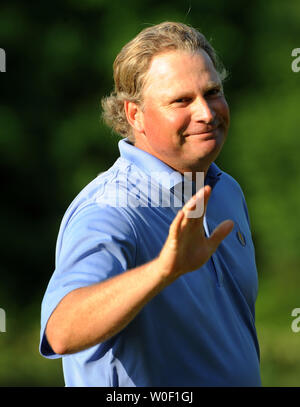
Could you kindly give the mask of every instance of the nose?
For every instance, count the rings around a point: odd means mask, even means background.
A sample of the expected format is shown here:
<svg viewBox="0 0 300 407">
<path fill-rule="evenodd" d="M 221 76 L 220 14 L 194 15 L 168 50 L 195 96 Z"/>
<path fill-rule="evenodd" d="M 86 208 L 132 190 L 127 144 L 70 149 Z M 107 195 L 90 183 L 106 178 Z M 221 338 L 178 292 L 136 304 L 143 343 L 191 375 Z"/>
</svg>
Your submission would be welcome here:
<svg viewBox="0 0 300 407">
<path fill-rule="evenodd" d="M 209 102 L 203 97 L 197 97 L 194 101 L 192 108 L 192 112 L 194 120 L 198 122 L 210 123 L 214 121 L 216 115 L 215 111 Z"/>
</svg>

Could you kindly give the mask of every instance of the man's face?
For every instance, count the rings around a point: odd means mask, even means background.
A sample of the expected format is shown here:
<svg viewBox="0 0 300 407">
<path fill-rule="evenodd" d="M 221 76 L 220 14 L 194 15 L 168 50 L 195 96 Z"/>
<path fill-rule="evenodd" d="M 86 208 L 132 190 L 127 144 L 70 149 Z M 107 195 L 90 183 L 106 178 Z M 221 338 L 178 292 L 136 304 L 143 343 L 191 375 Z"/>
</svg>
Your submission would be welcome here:
<svg viewBox="0 0 300 407">
<path fill-rule="evenodd" d="M 143 94 L 143 108 L 140 114 L 140 129 L 135 135 L 135 145 L 155 156 L 176 170 L 182 172 L 206 171 L 211 163 L 218 155 L 226 138 L 229 124 L 229 109 L 222 91 L 222 85 L 219 76 L 206 52 L 202 50 L 194 54 L 182 51 L 169 51 L 158 55 L 153 58 L 147 76 Z"/>
</svg>

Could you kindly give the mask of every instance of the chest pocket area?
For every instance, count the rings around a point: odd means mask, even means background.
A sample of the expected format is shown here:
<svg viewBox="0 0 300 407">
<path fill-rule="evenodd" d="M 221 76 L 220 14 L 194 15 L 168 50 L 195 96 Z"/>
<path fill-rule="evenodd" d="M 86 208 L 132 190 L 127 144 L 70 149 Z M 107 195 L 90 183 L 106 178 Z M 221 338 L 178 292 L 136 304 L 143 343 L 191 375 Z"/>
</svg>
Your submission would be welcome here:
<svg viewBox="0 0 300 407">
<path fill-rule="evenodd" d="M 254 303 L 257 296 L 258 284 L 257 271 L 255 257 L 255 251 L 250 230 L 247 221 L 234 221 L 235 223 L 232 231 L 223 241 L 220 245 L 217 251 L 223 274 L 223 279 L 226 278 L 233 279 L 239 288 L 249 305 Z M 218 225 L 210 225 L 211 231 Z"/>
</svg>

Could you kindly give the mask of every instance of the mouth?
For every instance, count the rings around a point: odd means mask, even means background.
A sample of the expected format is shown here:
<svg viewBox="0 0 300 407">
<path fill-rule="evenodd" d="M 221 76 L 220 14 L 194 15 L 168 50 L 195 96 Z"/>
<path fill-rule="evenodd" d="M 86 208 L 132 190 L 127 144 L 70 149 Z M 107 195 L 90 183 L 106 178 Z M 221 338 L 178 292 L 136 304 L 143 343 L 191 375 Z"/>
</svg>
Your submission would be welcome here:
<svg viewBox="0 0 300 407">
<path fill-rule="evenodd" d="M 190 132 L 186 134 L 185 133 L 185 137 L 198 137 L 203 139 L 207 139 L 214 138 L 217 136 L 218 125 L 217 127 L 211 128 L 206 128 L 205 130 L 199 131 Z"/>
</svg>

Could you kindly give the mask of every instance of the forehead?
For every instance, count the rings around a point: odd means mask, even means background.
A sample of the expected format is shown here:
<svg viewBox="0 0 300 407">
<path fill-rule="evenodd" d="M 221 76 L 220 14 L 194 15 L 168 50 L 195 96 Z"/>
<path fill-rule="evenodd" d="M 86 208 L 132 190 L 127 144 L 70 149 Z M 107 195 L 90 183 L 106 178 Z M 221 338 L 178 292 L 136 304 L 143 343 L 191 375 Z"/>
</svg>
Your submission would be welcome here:
<svg viewBox="0 0 300 407">
<path fill-rule="evenodd" d="M 220 78 L 209 56 L 204 50 L 200 50 L 194 53 L 178 50 L 171 50 L 154 56 L 147 73 L 144 89 L 144 95 L 152 93 L 172 93 L 181 90 L 190 90 L 196 86 L 203 87 L 207 87 L 213 84 L 220 84 L 221 82 Z"/>
</svg>

